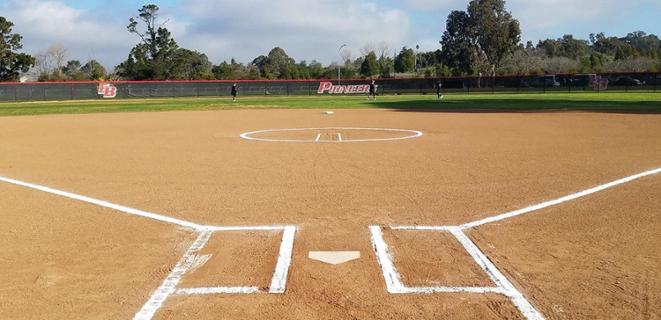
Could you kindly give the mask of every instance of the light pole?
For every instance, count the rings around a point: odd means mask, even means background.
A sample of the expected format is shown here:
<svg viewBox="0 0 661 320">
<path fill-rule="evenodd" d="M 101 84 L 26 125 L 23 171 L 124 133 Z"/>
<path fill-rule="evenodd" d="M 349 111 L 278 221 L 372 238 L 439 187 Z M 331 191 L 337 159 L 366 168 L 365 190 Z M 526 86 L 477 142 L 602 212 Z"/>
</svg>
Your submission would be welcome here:
<svg viewBox="0 0 661 320">
<path fill-rule="evenodd" d="M 338 63 L 338 85 L 341 85 L 341 69 L 342 57 L 341 53 L 342 49 L 346 47 L 348 45 L 344 44 L 340 46 L 338 50 L 338 53 L 340 57 L 340 61 Z"/>
<path fill-rule="evenodd" d="M 416 45 L 416 49 L 414 57 L 414 70 L 417 76 L 417 63 L 418 53 L 420 46 L 418 45 Z"/>
</svg>

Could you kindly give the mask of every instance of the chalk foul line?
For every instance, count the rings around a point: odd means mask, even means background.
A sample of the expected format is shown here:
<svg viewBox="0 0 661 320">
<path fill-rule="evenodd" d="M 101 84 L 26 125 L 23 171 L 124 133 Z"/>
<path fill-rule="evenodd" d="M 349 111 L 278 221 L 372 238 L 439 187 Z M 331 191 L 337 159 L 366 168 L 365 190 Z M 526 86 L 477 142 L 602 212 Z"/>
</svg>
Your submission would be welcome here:
<svg viewBox="0 0 661 320">
<path fill-rule="evenodd" d="M 593 194 L 624 184 L 649 176 L 661 173 L 661 168 L 657 168 L 610 182 L 572 194 L 524 208 L 512 211 L 484 219 L 461 225 L 461 229 L 467 229 L 511 218 L 517 216 L 536 211 L 570 201 Z"/>
<path fill-rule="evenodd" d="M 0 181 L 11 184 L 24 187 L 67 198 L 111 209 L 131 215 L 138 216 L 171 224 L 177 225 L 186 228 L 196 230 L 202 230 L 206 227 L 192 222 L 174 218 L 160 214 L 137 209 L 124 206 L 86 196 L 81 195 L 52 188 L 45 186 L 29 183 L 9 178 L 0 176 Z"/>
</svg>

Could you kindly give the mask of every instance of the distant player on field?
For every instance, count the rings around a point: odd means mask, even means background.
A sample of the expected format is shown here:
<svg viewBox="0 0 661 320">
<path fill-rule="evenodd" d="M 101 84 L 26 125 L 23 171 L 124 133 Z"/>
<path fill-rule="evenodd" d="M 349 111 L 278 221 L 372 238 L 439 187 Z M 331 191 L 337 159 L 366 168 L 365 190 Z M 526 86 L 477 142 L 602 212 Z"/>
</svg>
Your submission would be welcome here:
<svg viewBox="0 0 661 320">
<path fill-rule="evenodd" d="M 236 102 L 236 100 L 238 92 L 237 84 L 235 83 L 232 85 L 231 92 L 233 102 Z"/>
<path fill-rule="evenodd" d="M 376 85 L 374 80 L 372 80 L 369 86 L 369 90 L 368 99 L 373 98 L 375 101 L 376 99 Z"/>
<path fill-rule="evenodd" d="M 442 92 L 442 81 L 439 79 L 438 79 L 435 85 L 437 95 L 437 99 L 439 99 L 439 100 L 444 98 L 444 96 Z"/>
</svg>

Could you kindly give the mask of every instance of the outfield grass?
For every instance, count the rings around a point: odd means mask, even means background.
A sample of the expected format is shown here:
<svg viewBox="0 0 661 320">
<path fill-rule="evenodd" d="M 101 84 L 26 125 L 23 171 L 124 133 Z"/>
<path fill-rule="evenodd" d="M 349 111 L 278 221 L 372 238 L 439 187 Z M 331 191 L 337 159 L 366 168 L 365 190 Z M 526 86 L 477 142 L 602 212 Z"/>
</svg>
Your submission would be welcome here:
<svg viewBox="0 0 661 320">
<path fill-rule="evenodd" d="M 497 94 L 447 95 L 442 101 L 438 101 L 434 95 L 381 96 L 375 101 L 369 101 L 363 96 L 351 96 L 255 97 L 245 97 L 234 103 L 228 98 L 184 98 L 108 100 L 0 103 L 0 116 L 118 112 L 128 112 L 185 110 L 269 109 L 285 108 L 296 109 L 310 108 L 323 109 L 380 108 L 403 110 L 482 112 L 513 112 L 557 110 L 633 113 L 661 113 L 661 93 L 550 93 L 546 94 Z"/>
</svg>

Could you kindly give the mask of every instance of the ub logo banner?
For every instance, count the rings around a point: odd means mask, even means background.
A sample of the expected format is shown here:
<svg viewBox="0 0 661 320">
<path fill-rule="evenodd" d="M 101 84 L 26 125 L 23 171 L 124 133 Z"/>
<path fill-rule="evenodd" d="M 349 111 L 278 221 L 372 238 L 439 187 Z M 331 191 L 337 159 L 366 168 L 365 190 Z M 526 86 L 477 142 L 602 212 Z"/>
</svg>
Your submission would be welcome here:
<svg viewBox="0 0 661 320">
<path fill-rule="evenodd" d="M 117 94 L 117 89 L 113 84 L 107 83 L 100 83 L 98 89 L 98 93 L 100 96 L 101 94 L 103 98 L 115 98 Z"/>
</svg>

